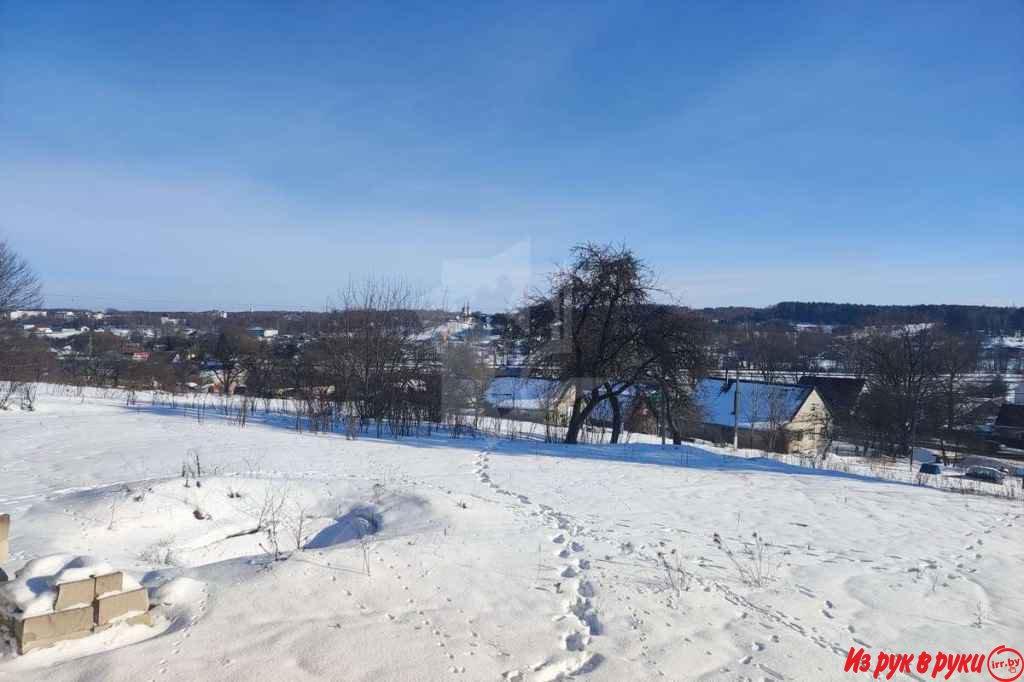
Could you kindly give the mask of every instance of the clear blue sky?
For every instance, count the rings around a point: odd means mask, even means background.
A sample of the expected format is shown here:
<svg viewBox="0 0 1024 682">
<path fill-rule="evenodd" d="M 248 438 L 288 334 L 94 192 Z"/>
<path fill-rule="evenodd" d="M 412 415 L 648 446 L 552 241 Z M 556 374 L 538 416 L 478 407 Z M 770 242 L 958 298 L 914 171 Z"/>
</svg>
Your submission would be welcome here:
<svg viewBox="0 0 1024 682">
<path fill-rule="evenodd" d="M 656 267 L 664 288 L 688 305 L 765 305 L 781 300 L 1024 304 L 1024 2 L 967 2 L 529 3 L 70 3 L 0 0 L 0 232 L 36 265 L 51 305 L 166 308 L 319 307 L 351 277 L 400 274 L 429 290 L 489 310 L 512 303 L 579 240 L 624 241 Z"/>
</svg>

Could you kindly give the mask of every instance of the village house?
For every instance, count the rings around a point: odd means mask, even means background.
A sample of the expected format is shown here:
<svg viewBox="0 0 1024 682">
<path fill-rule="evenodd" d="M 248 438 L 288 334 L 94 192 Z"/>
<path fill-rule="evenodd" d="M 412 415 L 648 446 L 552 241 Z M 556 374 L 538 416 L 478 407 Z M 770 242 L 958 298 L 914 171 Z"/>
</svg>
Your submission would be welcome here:
<svg viewBox="0 0 1024 682">
<path fill-rule="evenodd" d="M 815 454 L 827 445 L 832 414 L 828 404 L 814 386 L 770 383 L 744 380 L 739 383 L 739 429 L 741 446 L 775 451 Z M 514 376 L 504 376 L 493 379 L 484 394 L 485 407 L 491 414 L 533 422 L 565 425 L 569 421 L 575 396 L 574 383 L 543 378 Z M 695 419 L 683 429 L 686 435 L 720 443 L 731 443 L 737 421 L 734 415 L 736 380 L 709 378 L 698 381 L 694 391 Z M 628 390 L 620 396 L 621 415 L 625 429 L 637 432 L 657 433 L 657 419 L 636 390 Z M 590 424 L 609 427 L 612 422 L 612 406 L 605 400 L 590 414 Z M 849 395 L 844 402 L 834 394 L 829 398 L 837 405 L 849 405 Z"/>
<path fill-rule="evenodd" d="M 827 445 L 828 431 L 831 415 L 825 402 L 814 385 L 782 384 L 748 380 L 706 378 L 698 381 L 694 392 L 697 414 L 696 436 L 719 443 L 732 443 L 734 430 L 738 425 L 740 446 L 774 451 L 807 454 L 817 453 Z M 735 407 L 738 402 L 738 420 Z"/>
<path fill-rule="evenodd" d="M 814 387 L 828 409 L 831 420 L 840 421 L 848 419 L 852 414 L 863 391 L 866 384 L 865 380 L 860 378 L 825 376 L 806 375 L 799 378 L 798 385 Z"/>
<path fill-rule="evenodd" d="M 495 377 L 488 386 L 484 395 L 485 408 L 490 412 L 499 416 L 538 422 L 563 424 L 568 422 L 575 397 L 575 389 L 571 384 L 544 378 L 512 376 Z"/>
<path fill-rule="evenodd" d="M 994 425 L 994 434 L 1009 444 L 1024 446 L 1024 405 L 1006 403 L 1001 406 Z"/>
<path fill-rule="evenodd" d="M 278 336 L 279 330 L 275 329 L 271 329 L 255 326 L 253 327 L 249 327 L 246 331 L 249 336 L 258 339 L 268 339 Z"/>
<path fill-rule="evenodd" d="M 12 321 L 38 317 L 46 317 L 47 313 L 43 310 L 11 310 L 6 314 L 8 319 Z"/>
</svg>

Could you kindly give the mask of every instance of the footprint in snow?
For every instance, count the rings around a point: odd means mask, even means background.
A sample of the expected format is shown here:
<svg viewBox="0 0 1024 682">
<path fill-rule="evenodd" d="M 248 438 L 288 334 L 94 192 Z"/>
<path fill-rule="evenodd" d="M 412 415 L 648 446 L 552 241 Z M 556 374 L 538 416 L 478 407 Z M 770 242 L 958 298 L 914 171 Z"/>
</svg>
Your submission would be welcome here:
<svg viewBox="0 0 1024 682">
<path fill-rule="evenodd" d="M 590 637 L 585 633 L 581 632 L 573 632 L 568 634 L 564 638 L 564 648 L 568 651 L 583 651 L 586 647 Z"/>
</svg>

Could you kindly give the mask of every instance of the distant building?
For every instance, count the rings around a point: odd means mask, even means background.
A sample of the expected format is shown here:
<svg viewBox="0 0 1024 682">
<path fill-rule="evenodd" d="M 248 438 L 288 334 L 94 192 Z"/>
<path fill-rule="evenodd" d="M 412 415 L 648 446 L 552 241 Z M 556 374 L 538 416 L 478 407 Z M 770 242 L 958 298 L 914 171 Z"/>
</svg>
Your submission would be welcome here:
<svg viewBox="0 0 1024 682">
<path fill-rule="evenodd" d="M 843 420 L 850 416 L 865 386 L 865 379 L 855 378 L 805 375 L 800 377 L 798 384 L 815 388 L 834 419 Z"/>
<path fill-rule="evenodd" d="M 485 391 L 484 401 L 487 408 L 500 416 L 545 422 L 564 423 L 568 421 L 575 397 L 574 389 L 570 384 L 550 379 L 512 376 L 494 378 Z"/>
<path fill-rule="evenodd" d="M 260 327 L 251 327 L 246 330 L 248 335 L 254 338 L 267 339 L 275 337 L 279 334 L 279 330 Z"/>
<path fill-rule="evenodd" d="M 813 385 L 781 384 L 756 381 L 713 378 L 699 380 L 694 393 L 698 423 L 695 435 L 718 443 L 732 443 L 734 430 L 738 425 L 741 447 L 800 453 L 816 453 L 827 443 L 827 430 L 831 416 L 825 402 Z"/>
<path fill-rule="evenodd" d="M 1009 398 L 1012 403 L 1016 405 L 1024 405 L 1024 381 L 1015 385 L 1011 385 L 1009 391 Z"/>
<path fill-rule="evenodd" d="M 13 321 L 21 319 L 40 317 L 46 317 L 46 311 L 40 310 L 13 310 L 8 313 L 8 318 Z"/>
<path fill-rule="evenodd" d="M 996 435 L 1002 438 L 1015 443 L 1019 442 L 1024 446 L 1024 405 L 1019 405 L 1007 403 L 1001 406 L 1000 410 L 995 422 L 994 429 Z"/>
</svg>

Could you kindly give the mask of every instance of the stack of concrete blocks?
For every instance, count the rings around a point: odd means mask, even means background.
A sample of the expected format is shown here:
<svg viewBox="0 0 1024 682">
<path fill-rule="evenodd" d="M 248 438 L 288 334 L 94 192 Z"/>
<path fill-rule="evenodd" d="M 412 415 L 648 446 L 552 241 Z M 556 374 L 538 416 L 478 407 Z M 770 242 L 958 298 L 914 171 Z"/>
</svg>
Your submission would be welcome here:
<svg viewBox="0 0 1024 682">
<path fill-rule="evenodd" d="M 26 617 L 0 615 L 0 625 L 13 633 L 20 655 L 35 649 L 48 647 L 61 641 L 81 638 L 122 623 L 151 625 L 147 590 L 143 587 L 125 590 L 123 573 L 116 572 L 58 584 L 52 612 Z M 8 549 L 9 515 L 0 515 L 0 561 L 6 560 Z"/>
<path fill-rule="evenodd" d="M 117 572 L 59 584 L 53 612 L 14 620 L 13 629 L 19 652 L 23 654 L 34 649 L 50 646 L 60 641 L 84 637 L 96 632 L 101 632 L 116 624 L 151 624 L 147 589 L 142 587 L 125 591 L 123 587 L 123 573 Z"/>
</svg>

